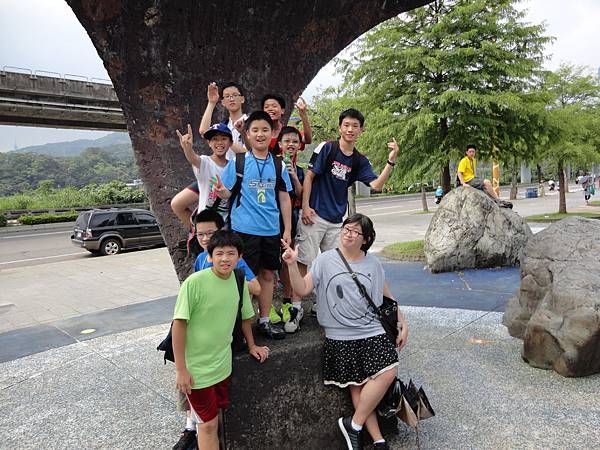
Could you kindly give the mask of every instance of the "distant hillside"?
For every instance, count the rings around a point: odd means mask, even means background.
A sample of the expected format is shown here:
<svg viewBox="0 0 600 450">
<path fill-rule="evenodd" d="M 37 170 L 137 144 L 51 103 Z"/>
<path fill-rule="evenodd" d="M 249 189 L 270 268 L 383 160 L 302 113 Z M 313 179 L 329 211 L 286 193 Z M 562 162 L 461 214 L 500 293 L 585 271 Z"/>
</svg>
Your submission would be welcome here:
<svg viewBox="0 0 600 450">
<path fill-rule="evenodd" d="M 131 142 L 127 133 L 116 132 L 97 139 L 83 139 L 72 141 L 46 144 L 26 147 L 12 151 L 11 153 L 31 153 L 41 155 L 45 155 L 57 157 L 66 157 L 79 156 L 85 150 L 89 148 L 100 148 L 110 153 L 114 153 L 115 149 L 112 150 L 106 147 L 119 146 L 117 153 L 123 153 L 128 147 L 128 152 L 132 154 Z"/>
</svg>

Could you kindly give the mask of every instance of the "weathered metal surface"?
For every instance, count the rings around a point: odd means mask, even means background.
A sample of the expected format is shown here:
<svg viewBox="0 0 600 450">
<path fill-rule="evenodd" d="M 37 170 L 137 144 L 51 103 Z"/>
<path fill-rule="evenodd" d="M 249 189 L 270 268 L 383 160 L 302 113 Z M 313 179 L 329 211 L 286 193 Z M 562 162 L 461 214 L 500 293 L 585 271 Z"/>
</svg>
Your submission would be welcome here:
<svg viewBox="0 0 600 450">
<path fill-rule="evenodd" d="M 182 129 L 190 122 L 196 130 L 206 103 L 206 86 L 213 81 L 221 84 L 232 79 L 242 84 L 246 91 L 246 107 L 251 110 L 265 92 L 281 93 L 291 103 L 323 66 L 358 36 L 379 23 L 400 13 L 431 2 L 431 0 L 322 0 L 304 1 L 282 0 L 238 1 L 156 0 L 66 0 L 88 33 L 110 76 L 123 108 L 137 161 L 153 209 L 158 219 L 179 277 L 183 279 L 192 267 L 176 244 L 184 237 L 184 231 L 170 208 L 170 199 L 192 179 L 192 172 L 179 147 L 175 129 Z"/>
</svg>

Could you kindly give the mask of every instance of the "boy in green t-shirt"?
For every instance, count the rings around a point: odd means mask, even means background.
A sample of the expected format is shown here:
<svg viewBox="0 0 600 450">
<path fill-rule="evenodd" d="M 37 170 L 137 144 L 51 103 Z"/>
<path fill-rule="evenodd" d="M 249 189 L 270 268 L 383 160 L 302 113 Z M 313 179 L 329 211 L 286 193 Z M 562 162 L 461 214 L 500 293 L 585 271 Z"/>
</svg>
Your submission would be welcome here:
<svg viewBox="0 0 600 450">
<path fill-rule="evenodd" d="M 215 232 L 208 245 L 208 252 L 212 259 L 213 267 L 191 274 L 181 286 L 174 312 L 172 333 L 176 370 L 176 387 L 187 396 L 192 414 L 196 416 L 198 437 L 198 447 L 204 450 L 218 450 L 218 410 L 227 407 L 229 403 L 228 386 L 232 368 L 232 354 L 231 349 L 232 333 L 238 312 L 239 296 L 235 277 L 232 273 L 241 257 L 243 244 L 240 238 L 230 231 L 220 230 Z M 251 320 L 254 314 L 247 287 L 245 283 L 242 306 L 242 330 L 248 345 L 249 353 L 261 362 L 268 358 L 268 348 L 255 346 L 251 328 Z"/>
</svg>

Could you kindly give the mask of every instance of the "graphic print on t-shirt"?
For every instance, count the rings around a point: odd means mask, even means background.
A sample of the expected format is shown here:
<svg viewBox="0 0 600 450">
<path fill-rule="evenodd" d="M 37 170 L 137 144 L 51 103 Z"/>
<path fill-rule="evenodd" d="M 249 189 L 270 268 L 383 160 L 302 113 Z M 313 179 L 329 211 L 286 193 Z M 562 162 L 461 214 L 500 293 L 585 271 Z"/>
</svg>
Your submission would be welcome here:
<svg viewBox="0 0 600 450">
<path fill-rule="evenodd" d="M 337 161 L 332 161 L 331 174 L 336 178 L 343 181 L 348 181 L 347 175 L 352 171 L 352 167 L 350 167 Z"/>
<path fill-rule="evenodd" d="M 362 326 L 370 324 L 376 319 L 376 316 L 369 306 L 367 300 L 363 296 L 357 303 L 358 289 L 349 272 L 346 271 L 335 274 L 329 281 L 326 288 L 326 297 L 328 309 L 333 319 L 343 326 L 352 327 Z M 359 272 L 355 272 L 358 279 L 365 288 L 370 297 L 372 295 L 371 274 L 365 275 Z"/>
</svg>

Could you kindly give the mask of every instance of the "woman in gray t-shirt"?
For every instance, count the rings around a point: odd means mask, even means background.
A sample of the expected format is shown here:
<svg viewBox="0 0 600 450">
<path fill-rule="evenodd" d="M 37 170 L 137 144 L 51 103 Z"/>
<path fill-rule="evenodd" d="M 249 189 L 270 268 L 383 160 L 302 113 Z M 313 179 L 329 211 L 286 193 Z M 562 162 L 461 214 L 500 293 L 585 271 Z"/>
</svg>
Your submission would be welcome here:
<svg viewBox="0 0 600 450">
<path fill-rule="evenodd" d="M 292 287 L 299 295 L 304 296 L 316 291 L 318 319 L 326 334 L 323 358 L 324 383 L 338 386 L 342 388 L 349 387 L 355 411 L 353 416 L 338 418 L 338 424 L 350 450 L 361 449 L 361 432 L 364 424 L 373 439 L 376 449 L 388 448 L 381 434 L 374 410 L 395 378 L 398 362 L 397 350 L 387 337 L 375 313 L 361 294 L 337 251 L 331 250 L 320 254 L 313 262 L 309 273 L 302 279 L 296 264 L 297 251 L 284 244 L 283 259 L 288 265 Z M 393 298 L 386 284 L 383 267 L 377 258 L 367 253 L 376 237 L 372 222 L 367 216 L 356 214 L 343 221 L 340 237 L 339 248 L 360 282 L 364 285 L 374 303 L 378 306 L 382 303 L 383 295 Z M 395 346 L 400 349 L 405 345 L 409 329 L 399 310 L 399 322 L 402 328 Z"/>
</svg>

